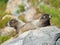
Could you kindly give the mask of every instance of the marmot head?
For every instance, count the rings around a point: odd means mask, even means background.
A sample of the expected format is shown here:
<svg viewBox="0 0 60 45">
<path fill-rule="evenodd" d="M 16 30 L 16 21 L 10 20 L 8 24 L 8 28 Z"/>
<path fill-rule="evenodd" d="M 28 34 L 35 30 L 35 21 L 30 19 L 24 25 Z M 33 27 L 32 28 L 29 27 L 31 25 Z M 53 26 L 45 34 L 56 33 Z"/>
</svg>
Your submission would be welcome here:
<svg viewBox="0 0 60 45">
<path fill-rule="evenodd" d="M 40 19 L 40 20 L 44 20 L 47 21 L 51 19 L 51 15 L 47 14 L 43 14 Z"/>
<path fill-rule="evenodd" d="M 9 21 L 9 25 L 12 27 L 16 28 L 18 24 L 18 20 L 14 19 L 12 19 Z"/>
<path fill-rule="evenodd" d="M 44 26 L 42 27 L 50 25 L 50 23 L 51 15 L 47 14 L 43 14 L 40 18 L 40 26 Z"/>
</svg>

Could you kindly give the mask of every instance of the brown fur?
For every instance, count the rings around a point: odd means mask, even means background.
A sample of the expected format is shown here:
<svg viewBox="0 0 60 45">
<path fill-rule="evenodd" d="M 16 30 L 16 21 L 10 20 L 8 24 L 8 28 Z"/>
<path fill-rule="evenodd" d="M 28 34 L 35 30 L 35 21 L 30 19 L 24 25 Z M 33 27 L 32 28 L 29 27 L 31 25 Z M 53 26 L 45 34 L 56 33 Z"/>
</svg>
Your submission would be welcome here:
<svg viewBox="0 0 60 45">
<path fill-rule="evenodd" d="M 16 31 L 18 31 L 19 32 L 19 34 L 21 34 L 29 30 L 36 29 L 37 27 L 37 26 L 31 23 L 27 23 L 17 30 L 18 27 L 17 26 L 18 25 L 18 21 L 15 21 L 15 19 L 14 20 L 15 22 L 13 23 L 10 22 L 11 24 L 10 25 L 13 26 L 16 29 Z M 50 17 L 49 17 L 50 15 L 49 14 L 43 14 L 40 19 L 40 21 L 39 21 L 39 27 L 45 27 L 45 26 L 49 26 L 50 25 Z M 19 30 L 19 31 L 18 30 Z"/>
<path fill-rule="evenodd" d="M 50 22 L 50 17 L 52 17 L 48 14 L 43 14 L 40 19 L 40 22 L 39 26 L 42 27 L 48 26 L 51 25 Z"/>
<path fill-rule="evenodd" d="M 16 30 L 16 33 L 18 33 L 17 27 L 18 28 L 17 26 L 19 22 L 15 19 L 11 19 L 9 23 L 12 28 L 13 26 Z"/>
</svg>

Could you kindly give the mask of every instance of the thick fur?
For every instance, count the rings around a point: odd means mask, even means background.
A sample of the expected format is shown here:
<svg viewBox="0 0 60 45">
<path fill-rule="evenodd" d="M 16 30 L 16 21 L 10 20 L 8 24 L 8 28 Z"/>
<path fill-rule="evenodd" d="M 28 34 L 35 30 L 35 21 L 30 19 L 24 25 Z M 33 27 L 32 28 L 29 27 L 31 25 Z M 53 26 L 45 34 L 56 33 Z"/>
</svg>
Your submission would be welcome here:
<svg viewBox="0 0 60 45">
<path fill-rule="evenodd" d="M 9 25 L 10 23 L 10 26 L 15 28 L 17 33 L 19 32 L 19 34 L 21 34 L 26 31 L 38 28 L 39 27 L 43 27 L 51 25 L 50 24 L 50 20 L 51 16 L 48 14 L 44 14 L 40 17 L 39 21 L 39 25 L 37 26 L 31 23 L 27 23 L 22 26 L 19 28 L 18 27 L 19 24 L 17 20 L 15 19 L 10 20 Z"/>
<path fill-rule="evenodd" d="M 39 26 L 42 27 L 48 26 L 52 24 L 50 24 L 50 20 L 51 16 L 48 14 L 43 14 L 41 17 L 39 22 L 40 22 Z"/>
</svg>

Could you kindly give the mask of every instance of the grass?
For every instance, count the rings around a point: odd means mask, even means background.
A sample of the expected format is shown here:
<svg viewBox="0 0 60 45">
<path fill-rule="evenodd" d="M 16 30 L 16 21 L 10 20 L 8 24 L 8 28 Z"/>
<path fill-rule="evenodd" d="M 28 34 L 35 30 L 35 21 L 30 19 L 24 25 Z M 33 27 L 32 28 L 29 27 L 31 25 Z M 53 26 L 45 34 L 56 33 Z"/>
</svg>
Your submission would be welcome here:
<svg viewBox="0 0 60 45">
<path fill-rule="evenodd" d="M 52 15 L 51 23 L 52 25 L 56 25 L 56 26 L 60 27 L 60 20 L 59 22 L 60 18 L 60 10 L 57 10 L 59 9 L 52 7 L 47 6 L 49 5 L 39 5 L 41 11 L 43 11 L 45 13 Z"/>
<path fill-rule="evenodd" d="M 6 8 L 6 5 L 8 0 L 0 0 L 0 13 L 2 11 L 3 13 Z"/>
<path fill-rule="evenodd" d="M 2 21 L 2 17 L 6 15 L 5 11 L 7 2 L 9 0 L 0 0 L 0 28 L 4 27 L 8 21 L 10 19 L 8 18 L 7 18 L 3 20 Z"/>
<path fill-rule="evenodd" d="M 5 19 L 1 20 L 0 21 L 0 28 L 1 28 L 5 27 L 10 19 L 11 18 L 6 17 Z"/>
<path fill-rule="evenodd" d="M 11 38 L 9 37 L 11 36 L 0 36 L 0 44 L 1 44 Z"/>
<path fill-rule="evenodd" d="M 9 0 L 0 0 L 0 28 L 1 28 L 5 27 L 7 23 L 10 18 L 6 18 L 3 20 L 2 21 L 2 17 L 6 15 L 5 11 L 7 2 Z M 10 38 L 10 36 L 0 36 L 0 44 L 1 45 L 1 43 L 2 43 Z"/>
<path fill-rule="evenodd" d="M 5 27 L 7 24 L 7 22 L 11 19 L 7 17 L 5 19 L 1 20 L 0 21 L 0 29 Z M 0 44 L 1 44 L 9 39 L 10 39 L 11 35 L 7 35 L 9 36 L 0 36 Z"/>
<path fill-rule="evenodd" d="M 24 4 L 23 6 L 22 4 L 18 6 L 20 8 L 16 11 L 19 15 L 20 12 L 24 12 L 25 10 Z"/>
</svg>

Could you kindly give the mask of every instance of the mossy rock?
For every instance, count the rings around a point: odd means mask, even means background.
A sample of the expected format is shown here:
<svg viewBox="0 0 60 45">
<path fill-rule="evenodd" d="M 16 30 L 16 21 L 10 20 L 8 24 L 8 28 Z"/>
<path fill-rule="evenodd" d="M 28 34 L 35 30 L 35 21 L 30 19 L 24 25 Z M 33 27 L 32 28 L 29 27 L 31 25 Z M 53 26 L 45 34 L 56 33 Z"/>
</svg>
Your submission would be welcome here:
<svg viewBox="0 0 60 45">
<path fill-rule="evenodd" d="M 24 22 L 26 22 L 24 15 L 19 16 L 18 18 Z"/>
</svg>

